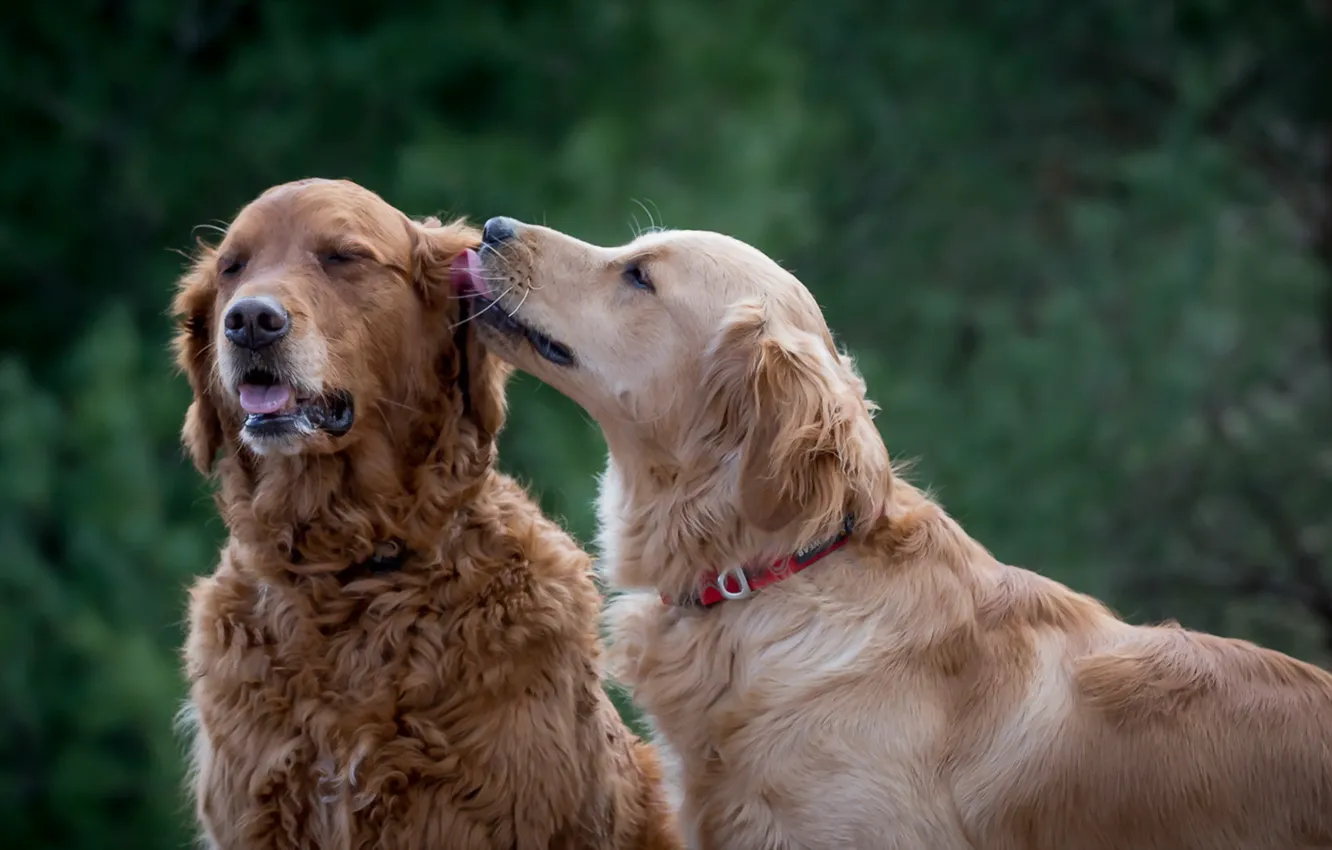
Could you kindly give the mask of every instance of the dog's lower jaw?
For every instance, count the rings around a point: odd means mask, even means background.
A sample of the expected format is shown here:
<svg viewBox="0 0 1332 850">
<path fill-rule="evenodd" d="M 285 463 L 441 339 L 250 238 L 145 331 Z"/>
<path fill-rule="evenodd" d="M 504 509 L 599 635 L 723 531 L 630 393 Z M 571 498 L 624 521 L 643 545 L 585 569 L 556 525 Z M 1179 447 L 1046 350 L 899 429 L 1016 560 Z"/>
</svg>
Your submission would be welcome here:
<svg viewBox="0 0 1332 850">
<path fill-rule="evenodd" d="M 284 456 L 289 457 L 301 454 L 308 446 L 309 439 L 316 435 L 317 431 L 306 424 L 289 433 L 278 437 L 258 435 L 243 427 L 240 430 L 240 439 L 243 445 L 254 454 L 261 457 L 274 456 Z"/>
<path fill-rule="evenodd" d="M 294 410 L 277 414 L 250 414 L 241 425 L 239 432 L 241 441 L 250 451 L 259 456 L 293 456 L 311 448 L 311 440 L 321 436 L 336 440 L 350 432 L 355 420 L 354 396 L 344 391 L 337 391 L 299 405 Z"/>
</svg>

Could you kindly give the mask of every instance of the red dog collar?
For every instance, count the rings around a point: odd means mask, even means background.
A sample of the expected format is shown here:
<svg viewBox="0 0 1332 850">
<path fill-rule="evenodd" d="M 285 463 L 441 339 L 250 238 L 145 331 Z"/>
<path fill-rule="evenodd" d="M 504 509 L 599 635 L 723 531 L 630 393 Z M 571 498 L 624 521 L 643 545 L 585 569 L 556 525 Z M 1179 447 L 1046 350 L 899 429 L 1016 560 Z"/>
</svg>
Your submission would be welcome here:
<svg viewBox="0 0 1332 850">
<path fill-rule="evenodd" d="M 739 600 L 748 598 L 764 587 L 771 585 L 799 572 L 846 545 L 854 525 L 854 517 L 848 515 L 836 536 L 773 562 L 766 567 L 757 569 L 740 566 L 720 572 L 713 571 L 703 578 L 697 590 L 686 597 L 674 600 L 663 594 L 662 599 L 665 604 L 707 608 L 726 600 Z"/>
</svg>

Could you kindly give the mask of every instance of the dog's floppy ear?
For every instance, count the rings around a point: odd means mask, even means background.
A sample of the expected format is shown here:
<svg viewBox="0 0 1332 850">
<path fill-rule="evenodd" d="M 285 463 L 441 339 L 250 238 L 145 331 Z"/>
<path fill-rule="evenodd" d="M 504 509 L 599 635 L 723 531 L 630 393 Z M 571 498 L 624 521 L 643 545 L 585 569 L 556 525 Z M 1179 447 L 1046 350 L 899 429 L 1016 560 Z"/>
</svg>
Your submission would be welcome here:
<svg viewBox="0 0 1332 850">
<path fill-rule="evenodd" d="M 180 279 L 171 312 L 177 323 L 177 332 L 172 341 L 177 366 L 186 375 L 193 394 L 193 399 L 187 410 L 181 434 L 182 442 L 195 467 L 204 475 L 211 473 L 216 455 L 223 443 L 222 423 L 213 397 L 214 347 L 211 337 L 216 299 L 215 255 L 212 249 L 201 246 L 193 265 Z"/>
<path fill-rule="evenodd" d="M 891 467 L 886 448 L 872 421 L 874 406 L 865 397 L 865 386 L 848 357 L 837 351 L 828 335 L 796 327 L 789 318 L 773 314 L 765 303 L 752 299 L 733 305 L 708 355 L 707 386 L 722 394 L 723 429 L 740 433 L 739 501 L 745 520 L 761 530 L 775 532 L 797 523 L 801 542 L 808 542 L 836 527 L 849 512 L 864 520 L 881 511 L 891 483 Z"/>
<path fill-rule="evenodd" d="M 427 218 L 419 222 L 410 222 L 413 242 L 413 278 L 426 305 L 433 309 L 441 309 L 448 305 L 456 305 L 456 309 L 446 310 L 454 327 L 454 359 L 457 371 L 451 378 L 459 383 L 465 417 L 473 422 L 484 440 L 493 440 L 503 425 L 506 409 L 504 386 L 511 371 L 509 366 L 484 350 L 471 330 L 469 318 L 465 313 L 468 303 L 455 295 L 455 262 L 463 251 L 480 247 L 480 232 L 460 219 L 442 225 L 438 218 Z"/>
<path fill-rule="evenodd" d="M 444 224 L 437 217 L 428 217 L 417 221 L 408 221 L 412 240 L 413 279 L 427 305 L 435 307 L 454 296 L 454 262 L 465 249 L 480 247 L 480 233 L 460 218 Z"/>
</svg>

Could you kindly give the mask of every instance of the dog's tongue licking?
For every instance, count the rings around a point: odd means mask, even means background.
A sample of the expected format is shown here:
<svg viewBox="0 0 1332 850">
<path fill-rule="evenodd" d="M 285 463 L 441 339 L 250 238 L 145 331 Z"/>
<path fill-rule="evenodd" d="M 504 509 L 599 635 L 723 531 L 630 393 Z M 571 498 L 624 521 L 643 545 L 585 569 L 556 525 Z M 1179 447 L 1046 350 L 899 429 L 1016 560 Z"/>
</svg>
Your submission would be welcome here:
<svg viewBox="0 0 1332 850">
<path fill-rule="evenodd" d="M 243 384 L 238 387 L 241 407 L 249 414 L 269 414 L 277 412 L 285 408 L 291 398 L 291 388 L 284 384 L 265 386 Z"/>
<path fill-rule="evenodd" d="M 455 260 L 453 266 L 453 282 L 456 293 L 463 295 L 486 295 L 488 289 L 485 279 L 480 275 L 479 258 L 475 250 L 465 249 Z"/>
</svg>

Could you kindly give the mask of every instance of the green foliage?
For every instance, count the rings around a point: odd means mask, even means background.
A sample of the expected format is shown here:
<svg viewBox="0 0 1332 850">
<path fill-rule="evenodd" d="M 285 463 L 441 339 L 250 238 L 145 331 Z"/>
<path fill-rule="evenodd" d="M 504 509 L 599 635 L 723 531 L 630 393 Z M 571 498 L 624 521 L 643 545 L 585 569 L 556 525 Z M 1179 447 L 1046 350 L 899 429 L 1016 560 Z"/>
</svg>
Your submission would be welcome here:
<svg viewBox="0 0 1332 850">
<path fill-rule="evenodd" d="M 188 390 L 170 370 L 163 310 L 196 228 L 223 223 L 267 185 L 305 176 L 348 176 L 414 214 L 515 215 L 611 243 L 649 224 L 723 230 L 760 245 L 807 281 L 866 373 L 890 449 L 996 554 L 1108 599 L 1133 620 L 1170 617 L 1326 662 L 1332 649 L 1332 315 L 1332 194 L 1327 165 L 1332 32 L 1311 4 L 1128 0 L 963 2 L 605 2 L 462 4 L 86 2 L 15 7 L 0 35 L 0 283 L 0 655 L 0 825 L 11 848 L 182 847 L 190 829 L 172 720 L 182 694 L 177 658 L 187 583 L 211 567 L 224 528 L 175 440 Z M 591 503 L 605 447 L 587 417 L 553 390 L 517 377 L 501 458 L 582 541 L 592 539 Z"/>
<path fill-rule="evenodd" d="M 209 562 L 219 530 L 196 482 L 182 474 L 173 442 L 184 397 L 165 369 L 161 350 L 143 344 L 123 310 L 112 310 L 95 323 L 69 354 L 59 391 L 38 388 L 15 358 L 0 362 L 0 584 L 4 613 L 0 620 L 0 652 L 6 660 L 0 680 L 0 706 L 7 723 L 0 741 L 0 819 L 13 846 L 142 847 L 147 835 L 163 846 L 178 846 L 187 836 L 181 816 L 179 744 L 171 728 L 181 689 L 175 662 L 185 583 Z"/>
</svg>

